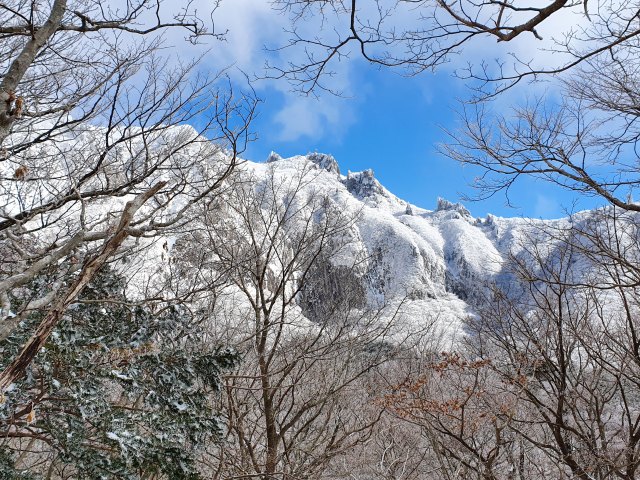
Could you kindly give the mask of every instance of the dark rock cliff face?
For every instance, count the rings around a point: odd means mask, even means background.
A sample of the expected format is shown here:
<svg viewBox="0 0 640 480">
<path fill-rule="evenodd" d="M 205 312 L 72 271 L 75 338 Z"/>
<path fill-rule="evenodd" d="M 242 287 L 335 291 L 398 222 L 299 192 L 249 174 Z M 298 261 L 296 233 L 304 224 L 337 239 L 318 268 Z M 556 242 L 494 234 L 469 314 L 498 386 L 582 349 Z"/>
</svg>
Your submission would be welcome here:
<svg viewBox="0 0 640 480">
<path fill-rule="evenodd" d="M 445 273 L 445 290 L 450 293 L 454 294 L 469 304 L 473 304 L 481 299 L 485 286 L 483 279 L 478 277 L 476 273 L 472 271 L 460 252 L 453 251 L 445 254 L 445 260 L 449 267 Z M 455 276 L 452 272 L 452 270 L 456 272 Z"/>
<path fill-rule="evenodd" d="M 453 276 L 448 270 L 445 274 L 445 288 L 447 292 L 455 294 L 460 299 L 468 302 L 472 299 L 477 296 L 477 291 L 468 284 Z"/>
<path fill-rule="evenodd" d="M 354 308 L 361 309 L 366 306 L 366 293 L 363 281 L 351 267 L 332 265 L 327 258 L 319 258 L 309 272 L 304 286 L 298 295 L 297 302 L 305 316 L 312 321 L 320 322 L 329 321 L 333 317 Z"/>
<path fill-rule="evenodd" d="M 393 279 L 390 267 L 385 258 L 386 249 L 380 245 L 376 245 L 370 250 L 369 269 L 365 276 L 366 283 L 374 295 L 384 296 L 392 283 Z"/>
</svg>

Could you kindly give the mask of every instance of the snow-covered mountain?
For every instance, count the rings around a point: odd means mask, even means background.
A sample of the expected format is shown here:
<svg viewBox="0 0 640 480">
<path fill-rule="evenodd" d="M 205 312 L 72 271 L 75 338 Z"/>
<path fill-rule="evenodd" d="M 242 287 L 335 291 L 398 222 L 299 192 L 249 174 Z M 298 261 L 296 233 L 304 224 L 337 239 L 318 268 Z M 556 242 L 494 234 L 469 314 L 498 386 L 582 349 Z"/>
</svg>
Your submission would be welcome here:
<svg viewBox="0 0 640 480">
<path fill-rule="evenodd" d="M 266 174 L 267 169 L 273 168 L 278 176 L 290 176 L 299 170 L 301 164 L 312 162 L 317 170 L 312 186 L 323 191 L 344 210 L 361 211 L 354 234 L 362 240 L 368 260 L 366 281 L 370 296 L 383 295 L 387 292 L 408 294 L 410 309 L 417 315 L 438 315 L 447 330 L 458 325 L 461 318 L 471 312 L 470 307 L 483 282 L 489 280 L 503 281 L 502 266 L 505 253 L 518 247 L 517 238 L 530 221 L 519 218 L 507 219 L 490 215 L 485 218 L 474 218 L 463 205 L 438 198 L 436 209 L 428 210 L 410 204 L 391 193 L 379 183 L 371 170 L 342 175 L 337 161 L 330 155 L 316 153 L 284 159 L 272 152 L 265 163 L 246 162 L 244 168 L 252 170 L 257 179 Z"/>
</svg>

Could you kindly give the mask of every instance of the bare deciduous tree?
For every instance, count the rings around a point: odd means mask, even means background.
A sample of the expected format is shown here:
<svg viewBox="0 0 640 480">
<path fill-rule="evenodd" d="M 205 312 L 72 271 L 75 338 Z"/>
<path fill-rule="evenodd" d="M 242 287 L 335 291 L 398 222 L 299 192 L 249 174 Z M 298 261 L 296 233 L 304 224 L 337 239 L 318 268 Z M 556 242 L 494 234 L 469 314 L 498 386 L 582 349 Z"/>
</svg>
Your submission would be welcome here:
<svg viewBox="0 0 640 480">
<path fill-rule="evenodd" d="M 210 34 L 189 4 L 172 13 L 162 1 L 126 1 L 119 10 L 110 8 L 107 2 L 57 0 L 49 2 L 14 1 L 0 5 L 2 46 L 0 52 L 2 71 L 0 78 L 1 210 L 0 339 L 7 339 L 25 317 L 35 309 L 51 309 L 51 319 L 57 318 L 103 263 L 130 258 L 132 252 L 148 247 L 154 236 L 180 228 L 189 221 L 188 210 L 217 191 L 235 167 L 246 142 L 252 138 L 248 127 L 256 112 L 256 99 L 252 92 L 238 95 L 215 84 L 224 76 L 198 72 L 198 60 L 174 66 L 158 56 L 162 38 L 157 35 L 168 28 L 184 28 L 193 43 Z M 30 298 L 17 310 L 12 298 L 25 296 L 22 287 L 46 272 L 52 280 L 38 291 L 29 289 Z M 66 285 L 62 279 L 72 272 L 79 276 L 75 285 Z M 5 373 L 2 390 L 21 372 Z M 52 322 L 33 345 L 40 345 L 56 320 Z M 31 355 L 25 349 L 18 363 L 23 366 Z M 64 303 L 51 304 L 55 297 L 65 298 Z"/>
<path fill-rule="evenodd" d="M 438 68 L 470 44 L 485 41 L 509 42 L 527 35 L 533 45 L 543 39 L 537 30 L 551 18 L 562 17 L 566 29 L 554 35 L 551 48 L 561 60 L 542 66 L 536 65 L 530 60 L 513 55 L 513 66 L 505 59 L 497 60 L 494 66 L 484 62 L 457 72 L 459 77 L 480 81 L 474 86 L 480 94 L 492 96 L 525 80 L 536 80 L 542 76 L 559 74 L 604 58 L 624 58 L 627 53 L 636 49 L 640 31 L 635 20 L 638 8 L 637 2 L 628 2 L 552 0 L 542 3 L 493 0 L 482 2 L 458 0 L 452 2 L 379 0 L 369 3 L 356 0 L 315 1 L 279 0 L 274 6 L 291 16 L 290 42 L 279 49 L 299 49 L 303 51 L 302 61 L 290 61 L 284 66 L 270 66 L 272 78 L 285 78 L 300 92 L 313 95 L 319 90 L 330 90 L 324 79 L 335 74 L 331 63 L 348 58 L 352 49 L 373 65 L 397 69 L 410 76 Z M 318 29 L 310 29 L 302 24 L 307 21 L 318 23 Z M 581 24 L 580 19 L 586 19 L 586 25 Z"/>
<path fill-rule="evenodd" d="M 228 444 L 216 448 L 203 456 L 203 463 L 215 478 L 304 478 L 321 475 L 333 459 L 344 455 L 356 445 L 369 439 L 383 409 L 372 403 L 380 384 L 381 366 L 410 345 L 418 333 L 403 332 L 399 326 L 403 301 L 371 307 L 364 300 L 367 251 L 355 238 L 352 229 L 359 213 L 346 211 L 328 195 L 313 187 L 319 172 L 312 162 L 284 174 L 269 166 L 264 181 L 245 175 L 235 181 L 227 196 L 220 196 L 220 203 L 203 210 L 190 235 L 181 238 L 174 249 L 182 262 L 183 276 L 211 282 L 210 289 L 200 289 L 201 301 L 209 299 L 209 310 L 213 305 L 212 297 L 226 299 L 211 315 L 211 331 L 228 344 L 236 345 L 244 359 L 234 373 L 226 377 L 226 385 L 218 406 L 228 426 Z M 231 311 L 223 312 L 222 307 L 232 304 Z M 315 296 L 322 298 L 321 302 L 312 301 Z"/>
</svg>

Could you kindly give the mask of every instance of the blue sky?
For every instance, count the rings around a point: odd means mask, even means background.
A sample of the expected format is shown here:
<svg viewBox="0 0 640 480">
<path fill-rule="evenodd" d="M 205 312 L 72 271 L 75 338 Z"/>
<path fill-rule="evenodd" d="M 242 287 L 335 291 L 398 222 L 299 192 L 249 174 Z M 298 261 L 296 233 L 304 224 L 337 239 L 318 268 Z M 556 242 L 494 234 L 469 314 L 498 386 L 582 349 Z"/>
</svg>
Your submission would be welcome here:
<svg viewBox="0 0 640 480">
<path fill-rule="evenodd" d="M 282 134 L 287 127 L 277 120 L 285 105 L 285 94 L 271 89 L 261 92 L 264 98 L 260 116 L 255 126 L 260 138 L 250 146 L 245 156 L 253 161 L 264 161 L 272 150 L 285 157 L 316 151 L 333 155 L 339 163 L 343 174 L 370 168 L 385 187 L 401 198 L 423 208 L 434 209 L 438 196 L 457 202 L 461 193 L 474 194 L 468 185 L 479 171 L 470 167 L 465 167 L 435 152 L 436 144 L 444 139 L 441 127 L 455 128 L 456 94 L 464 95 L 464 85 L 447 74 L 425 75 L 413 78 L 403 78 L 389 71 L 371 71 L 362 73 L 362 92 L 352 99 L 331 99 L 349 118 L 332 126 L 328 121 L 319 121 L 313 133 L 296 135 Z M 556 218 L 564 216 L 563 207 L 571 207 L 575 196 L 541 181 L 520 180 L 509 194 L 512 203 L 521 208 L 516 209 L 505 206 L 505 198 L 501 193 L 488 201 L 465 203 L 474 216 L 484 216 L 488 213 L 508 217 L 521 215 L 529 217 Z M 325 100 L 322 96 L 320 100 L 302 99 L 311 111 Z M 580 209 L 592 207 L 596 203 L 583 198 L 579 205 Z"/>
<path fill-rule="evenodd" d="M 260 139 L 251 144 L 244 156 L 252 161 L 264 161 L 272 150 L 285 157 L 316 151 L 334 155 L 343 173 L 371 168 L 381 183 L 397 196 L 423 208 L 434 209 L 438 196 L 457 202 L 460 193 L 473 194 L 467 184 L 479 173 L 435 153 L 436 143 L 443 139 L 442 128 L 455 129 L 456 97 L 466 96 L 465 83 L 452 77 L 453 70 L 470 60 L 504 58 L 511 52 L 543 62 L 549 59 L 548 54 L 539 50 L 540 44 L 524 37 L 520 43 L 497 44 L 492 40 L 475 43 L 449 65 L 439 69 L 436 74 L 426 73 L 410 78 L 402 77 L 391 71 L 372 68 L 354 54 L 351 60 L 332 65 L 337 74 L 331 81 L 333 86 L 352 98 L 338 98 L 325 93 L 318 99 L 303 97 L 290 91 L 285 81 L 259 81 L 253 84 L 263 101 L 254 127 Z M 262 75 L 265 60 L 281 64 L 302 52 L 288 51 L 275 54 L 264 51 L 265 45 L 271 47 L 285 44 L 288 36 L 282 29 L 287 26 L 286 19 L 274 12 L 265 0 L 235 0 L 226 3 L 217 11 L 218 25 L 229 29 L 228 40 L 211 45 L 204 65 L 214 70 L 233 64 L 229 74 L 241 85 L 243 78 L 241 73 Z M 563 207 L 572 207 L 574 196 L 544 181 L 520 180 L 510 192 L 510 199 L 519 209 L 507 208 L 502 194 L 486 201 L 466 204 L 474 216 L 496 215 L 556 218 L 563 216 Z M 526 85 L 505 95 L 503 103 L 522 101 L 526 96 L 542 94 L 551 87 Z M 541 34 L 549 39 L 561 26 L 550 23 Z M 593 208 L 597 203 L 590 199 L 581 199 L 577 209 Z M 182 55 L 192 55 L 190 48 L 179 46 Z"/>
</svg>

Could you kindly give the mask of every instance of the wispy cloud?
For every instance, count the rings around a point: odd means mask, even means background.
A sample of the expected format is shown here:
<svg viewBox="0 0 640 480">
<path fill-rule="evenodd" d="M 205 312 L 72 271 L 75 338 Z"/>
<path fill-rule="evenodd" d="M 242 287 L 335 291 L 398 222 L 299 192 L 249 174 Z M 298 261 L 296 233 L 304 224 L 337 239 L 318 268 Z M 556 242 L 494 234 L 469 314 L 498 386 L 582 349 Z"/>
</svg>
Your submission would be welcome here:
<svg viewBox="0 0 640 480">
<path fill-rule="evenodd" d="M 210 43 L 205 65 L 215 71 L 230 65 L 236 66 L 228 73 L 237 82 L 244 82 L 243 74 L 263 76 L 265 63 L 268 59 L 274 65 L 285 66 L 290 62 L 297 63 L 302 62 L 306 54 L 300 47 L 279 51 L 267 51 L 264 47 L 273 48 L 287 45 L 290 35 L 285 30 L 288 26 L 286 15 L 273 9 L 271 3 L 263 0 L 224 0 L 214 15 L 216 30 L 222 31 L 228 30 L 227 41 Z M 279 97 L 277 103 L 282 105 L 281 110 L 273 114 L 273 122 L 282 129 L 276 135 L 281 141 L 294 141 L 305 136 L 316 141 L 326 135 L 343 135 L 358 119 L 358 101 L 335 98 L 329 94 L 322 94 L 320 100 L 302 97 L 290 91 L 290 87 L 286 82 L 261 80 L 253 84 L 258 91 Z M 484 37 L 465 45 L 461 55 L 451 57 L 449 64 L 439 69 L 437 82 L 450 84 L 452 71 L 463 69 L 471 62 L 477 66 L 482 58 L 495 67 L 494 58 L 504 60 L 509 70 L 515 66 L 511 53 L 525 61 L 531 60 L 538 68 L 561 62 L 560 56 L 540 49 L 552 49 L 552 38 L 560 34 L 568 24 L 585 23 L 579 9 L 554 16 L 541 25 L 539 32 L 545 40 L 540 41 L 528 34 L 523 34 L 511 43 L 497 43 L 493 37 Z M 366 62 L 359 60 L 359 52 L 353 51 L 351 60 L 335 63 L 330 67 L 338 73 L 329 80 L 330 86 L 348 96 L 367 97 L 362 87 L 362 78 L 377 73 Z M 528 85 L 508 93 L 500 102 L 520 101 L 527 95 L 541 95 L 551 86 L 543 85 Z M 184 32 L 172 31 L 168 33 L 168 43 L 175 45 L 177 54 L 189 58 L 195 52 L 203 52 L 204 48 L 185 45 L 179 38 Z M 308 37 L 332 34 L 331 25 L 325 25 L 324 31 L 316 18 L 299 25 Z M 416 21 L 416 10 L 398 11 L 394 19 L 400 28 Z M 198 0 L 197 9 L 204 15 L 211 7 L 209 0 Z M 424 96 L 428 100 L 433 98 L 434 93 L 425 85 Z M 433 80 L 424 84 L 434 85 Z"/>
<path fill-rule="evenodd" d="M 534 216 L 536 218 L 541 218 L 545 219 L 554 218 L 558 216 L 560 212 L 558 203 L 555 199 L 548 196 L 542 195 L 538 195 L 535 207 Z"/>
</svg>

